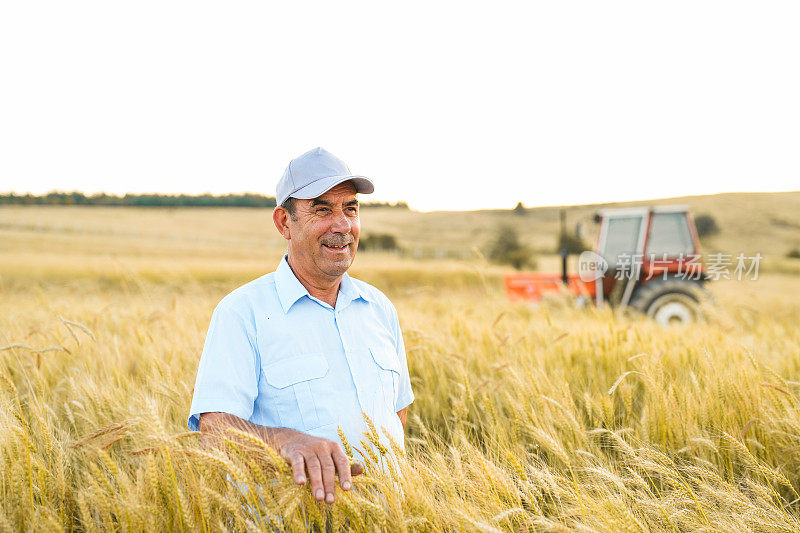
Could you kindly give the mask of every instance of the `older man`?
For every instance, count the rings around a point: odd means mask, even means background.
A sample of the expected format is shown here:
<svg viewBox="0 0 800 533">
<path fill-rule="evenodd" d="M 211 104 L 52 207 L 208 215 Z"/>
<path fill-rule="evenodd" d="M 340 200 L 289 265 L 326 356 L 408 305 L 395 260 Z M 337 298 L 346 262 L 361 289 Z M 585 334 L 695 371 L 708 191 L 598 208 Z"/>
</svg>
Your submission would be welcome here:
<svg viewBox="0 0 800 533">
<path fill-rule="evenodd" d="M 295 483 L 304 484 L 308 478 L 315 499 L 333 503 L 336 473 L 344 490 L 351 488 L 351 469 L 339 439 L 339 427 L 352 445 L 359 447 L 367 429 L 362 412 L 402 446 L 407 406 L 413 401 L 402 337 L 395 308 L 381 291 L 346 274 L 355 257 L 360 233 L 358 193 L 373 193 L 373 183 L 365 177 L 352 175 L 345 163 L 320 147 L 291 161 L 277 187 L 277 204 L 273 214 L 274 225 L 287 242 L 288 250 L 276 270 L 240 287 L 224 297 L 214 310 L 199 365 L 188 424 L 190 429 L 212 435 L 232 426 L 254 433 L 270 444 L 291 464 Z"/>
</svg>

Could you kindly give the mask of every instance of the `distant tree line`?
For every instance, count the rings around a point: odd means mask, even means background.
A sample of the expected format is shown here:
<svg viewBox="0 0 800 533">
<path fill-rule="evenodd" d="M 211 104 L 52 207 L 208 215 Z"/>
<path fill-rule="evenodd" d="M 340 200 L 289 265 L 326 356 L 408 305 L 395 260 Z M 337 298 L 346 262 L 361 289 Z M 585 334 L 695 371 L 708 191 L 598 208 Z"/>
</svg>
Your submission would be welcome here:
<svg viewBox="0 0 800 533">
<path fill-rule="evenodd" d="M 276 207 L 275 197 L 251 193 L 218 195 L 205 194 L 197 195 L 136 194 L 112 195 L 101 193 L 88 196 L 80 192 L 50 192 L 42 195 L 33 195 L 29 194 L 19 195 L 12 193 L 0 194 L 0 205 L 63 205 L 98 206 L 136 206 L 159 207 Z M 408 209 L 408 204 L 404 202 L 391 203 L 387 202 L 362 202 L 360 207 L 384 207 Z"/>
</svg>

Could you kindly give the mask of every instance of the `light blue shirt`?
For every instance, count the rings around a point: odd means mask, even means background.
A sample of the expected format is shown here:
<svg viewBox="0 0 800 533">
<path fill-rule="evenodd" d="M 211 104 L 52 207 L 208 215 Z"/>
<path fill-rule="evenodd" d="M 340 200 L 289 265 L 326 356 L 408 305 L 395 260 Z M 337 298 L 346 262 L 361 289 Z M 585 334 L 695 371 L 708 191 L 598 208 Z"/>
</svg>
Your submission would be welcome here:
<svg viewBox="0 0 800 533">
<path fill-rule="evenodd" d="M 198 430 L 199 414 L 206 412 L 225 412 L 262 426 L 288 428 L 340 442 L 336 428 L 341 427 L 350 445 L 359 449 L 367 427 L 361 411 L 369 415 L 387 447 L 388 442 L 380 428 L 385 429 L 399 445 L 403 446 L 403 428 L 396 413 L 410 404 L 414 398 L 410 383 L 403 340 L 395 308 L 384 294 L 367 283 L 343 275 L 335 308 L 311 295 L 295 276 L 284 256 L 276 270 L 238 288 L 223 298 L 214 310 L 199 365 L 188 422 L 189 430 Z"/>
</svg>

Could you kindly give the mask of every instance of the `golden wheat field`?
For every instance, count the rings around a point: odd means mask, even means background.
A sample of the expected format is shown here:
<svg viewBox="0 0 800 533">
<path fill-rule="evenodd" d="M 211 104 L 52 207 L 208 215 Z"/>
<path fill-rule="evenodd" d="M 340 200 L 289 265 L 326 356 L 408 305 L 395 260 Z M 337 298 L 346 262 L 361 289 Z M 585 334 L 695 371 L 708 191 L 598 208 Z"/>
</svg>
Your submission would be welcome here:
<svg viewBox="0 0 800 533">
<path fill-rule="evenodd" d="M 229 290 L 275 268 L 282 251 L 264 212 L 231 209 L 187 211 L 73 208 L 0 209 L 0 529 L 11 531 L 301 531 L 310 530 L 407 531 L 800 531 L 800 277 L 767 271 L 759 280 L 719 282 L 711 287 L 716 300 L 704 323 L 668 330 L 639 317 L 619 316 L 606 309 L 578 308 L 570 299 L 553 298 L 538 306 L 507 303 L 501 288 L 502 267 L 487 265 L 480 257 L 436 260 L 360 253 L 351 272 L 385 291 L 399 311 L 416 400 L 409 408 L 405 455 L 390 472 L 370 466 L 351 492 L 339 491 L 334 505 L 314 502 L 307 488 L 294 486 L 283 461 L 261 443 L 232 434 L 223 451 L 204 450 L 185 426 L 197 364 L 213 307 Z M 365 232 L 372 215 L 364 213 Z"/>
</svg>

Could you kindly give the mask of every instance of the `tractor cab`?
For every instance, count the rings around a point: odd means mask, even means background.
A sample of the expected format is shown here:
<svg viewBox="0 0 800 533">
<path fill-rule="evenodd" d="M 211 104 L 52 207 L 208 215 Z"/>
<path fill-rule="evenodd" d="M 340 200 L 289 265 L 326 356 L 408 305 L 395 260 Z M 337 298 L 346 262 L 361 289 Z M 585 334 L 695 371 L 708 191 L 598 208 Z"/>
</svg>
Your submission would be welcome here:
<svg viewBox="0 0 800 533">
<path fill-rule="evenodd" d="M 595 252 L 584 252 L 579 259 L 579 274 L 566 273 L 566 253 L 562 251 L 562 271 L 560 275 L 540 273 L 514 274 L 506 276 L 505 283 L 508 296 L 513 300 L 524 299 L 538 302 L 545 293 L 567 291 L 597 304 L 637 310 L 663 324 L 692 322 L 700 316 L 699 305 L 705 293 L 703 285 L 707 279 L 700 258 L 699 241 L 688 206 L 651 206 L 601 210 L 594 216 L 599 225 Z"/>
</svg>

